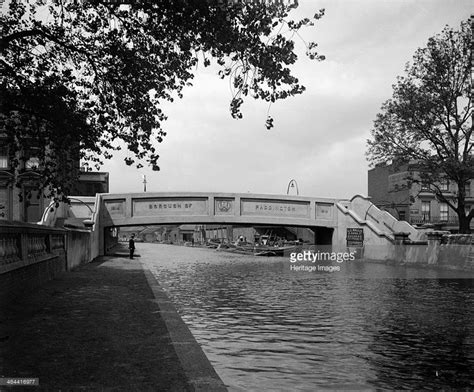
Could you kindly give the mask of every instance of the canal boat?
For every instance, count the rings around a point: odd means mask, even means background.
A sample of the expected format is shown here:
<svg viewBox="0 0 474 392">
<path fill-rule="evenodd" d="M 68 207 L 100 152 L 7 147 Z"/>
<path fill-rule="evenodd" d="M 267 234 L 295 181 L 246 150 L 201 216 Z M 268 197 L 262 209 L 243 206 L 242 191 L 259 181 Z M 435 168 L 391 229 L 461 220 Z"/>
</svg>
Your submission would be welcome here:
<svg viewBox="0 0 474 392">
<path fill-rule="evenodd" d="M 222 251 L 240 254 L 245 254 L 257 256 L 284 256 L 289 255 L 292 251 L 296 251 L 298 247 L 294 245 L 285 246 L 267 245 L 258 244 L 242 243 L 229 243 L 225 244 L 221 244 L 215 249 L 218 251 Z"/>
<path fill-rule="evenodd" d="M 289 256 L 290 253 L 301 249 L 302 245 L 299 241 L 288 241 L 285 239 L 280 238 L 276 236 L 271 231 L 263 235 L 259 236 L 255 243 L 247 242 L 245 237 L 241 236 L 233 242 L 227 242 L 226 240 L 212 243 L 212 239 L 208 241 L 208 246 L 212 246 L 218 251 L 223 251 L 232 253 L 243 254 L 258 256 Z"/>
<path fill-rule="evenodd" d="M 253 255 L 260 256 L 279 256 L 281 257 L 289 255 L 291 252 L 295 252 L 298 248 L 298 247 L 293 245 L 291 246 L 270 246 L 265 249 L 260 248 L 262 247 L 256 248 L 259 250 Z"/>
</svg>

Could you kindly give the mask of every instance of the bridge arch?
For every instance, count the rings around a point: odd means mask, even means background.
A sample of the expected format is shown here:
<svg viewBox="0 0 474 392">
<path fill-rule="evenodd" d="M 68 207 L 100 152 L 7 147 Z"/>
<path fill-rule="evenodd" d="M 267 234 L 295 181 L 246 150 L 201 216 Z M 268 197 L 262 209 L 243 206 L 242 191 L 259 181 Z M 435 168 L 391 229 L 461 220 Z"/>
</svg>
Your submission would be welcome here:
<svg viewBox="0 0 474 392">
<path fill-rule="evenodd" d="M 101 194 L 97 211 L 99 224 L 102 233 L 101 250 L 103 255 L 104 247 L 103 229 L 110 227 L 159 225 L 178 225 L 182 224 L 213 225 L 282 226 L 315 228 L 325 235 L 325 243 L 332 242 L 332 236 L 337 223 L 336 199 L 281 195 L 241 194 L 231 193 L 130 193 L 128 194 Z"/>
<path fill-rule="evenodd" d="M 247 229 L 244 233 L 251 242 L 253 241 L 253 235 L 273 234 L 281 238 L 285 238 L 285 232 L 289 238 L 300 239 L 306 238 L 307 245 L 331 246 L 334 233 L 334 228 L 330 227 L 320 227 L 294 226 L 267 224 L 263 225 L 255 224 L 232 224 L 224 221 L 222 222 L 215 222 L 209 225 L 205 223 L 191 223 L 198 228 L 199 236 L 205 239 L 214 238 L 212 234 L 202 234 L 202 230 L 209 232 L 225 233 L 225 235 L 218 237 L 233 240 L 237 238 L 235 233 L 242 233 L 242 229 Z M 103 228 L 104 234 L 105 250 L 111 248 L 116 242 L 114 238 L 116 234 L 113 234 L 117 226 L 108 226 Z M 168 225 L 161 222 L 156 222 L 143 226 L 137 226 L 133 225 L 123 226 L 118 226 L 118 228 L 132 227 L 137 228 L 133 234 L 140 234 L 140 228 L 164 225 Z M 174 223 L 172 227 L 183 225 L 189 225 L 189 222 L 183 222 Z M 248 233 L 248 228 L 252 228 L 253 233 Z M 310 230 L 305 232 L 297 229 L 303 229 Z"/>
</svg>

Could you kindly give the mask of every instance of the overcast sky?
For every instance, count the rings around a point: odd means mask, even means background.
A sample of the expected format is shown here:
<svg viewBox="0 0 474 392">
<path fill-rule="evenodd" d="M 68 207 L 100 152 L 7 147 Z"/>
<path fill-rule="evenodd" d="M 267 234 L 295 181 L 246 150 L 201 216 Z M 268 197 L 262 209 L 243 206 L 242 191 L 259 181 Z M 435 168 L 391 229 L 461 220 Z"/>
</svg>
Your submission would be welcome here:
<svg viewBox="0 0 474 392">
<path fill-rule="evenodd" d="M 425 45 L 428 38 L 440 32 L 446 24 L 457 28 L 472 12 L 472 0 L 301 0 L 294 16 L 312 16 L 319 8 L 325 8 L 327 14 L 312 28 L 306 28 L 301 32 L 306 41 L 317 41 L 320 54 L 327 56 L 324 62 L 310 61 L 301 50 L 294 74 L 307 89 L 304 94 L 274 104 L 270 110 L 275 126 L 269 131 L 264 127 L 268 105 L 250 98 L 243 105 L 243 120 L 234 120 L 229 113 L 230 92 L 228 80 L 221 81 L 216 74 L 216 68 L 202 68 L 197 71 L 193 86 L 184 91 L 184 98 L 166 107 L 169 119 L 163 124 L 167 135 L 159 146 L 161 171 L 155 172 L 147 168 L 138 170 L 125 164 L 119 153 L 101 169 L 110 172 L 110 192 L 139 192 L 143 191 L 142 174 L 146 175 L 148 192 L 182 191 L 286 194 L 289 180 L 296 179 L 300 195 L 345 198 L 349 198 L 356 194 L 367 194 L 367 171 L 369 167 L 365 157 L 366 141 L 376 115 L 383 101 L 389 98 L 397 75 L 403 74 L 405 63 L 411 59 L 416 49 Z"/>
</svg>

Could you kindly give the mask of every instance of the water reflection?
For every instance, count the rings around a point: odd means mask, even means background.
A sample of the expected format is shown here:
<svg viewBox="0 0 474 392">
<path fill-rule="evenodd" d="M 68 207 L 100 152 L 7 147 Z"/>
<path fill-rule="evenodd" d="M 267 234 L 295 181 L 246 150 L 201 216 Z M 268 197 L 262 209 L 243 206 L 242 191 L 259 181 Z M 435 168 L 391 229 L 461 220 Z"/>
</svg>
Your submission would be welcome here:
<svg viewBox="0 0 474 392">
<path fill-rule="evenodd" d="M 474 280 L 449 279 L 450 273 L 394 267 L 377 264 L 351 263 L 337 273 L 314 273 L 290 271 L 288 259 L 279 258 L 262 258 L 221 253 L 207 250 L 143 244 L 143 258 L 174 302 L 221 377 L 231 390 L 268 390 L 275 391 L 353 388 L 382 389 L 464 388 L 473 387 L 474 361 Z"/>
<path fill-rule="evenodd" d="M 387 312 L 378 320 L 370 319 L 368 325 L 373 327 L 374 342 L 369 346 L 368 360 L 377 372 L 377 378 L 371 381 L 376 386 L 385 387 L 389 385 L 397 388 L 418 389 L 426 386 L 461 388 L 469 385 L 469 379 L 474 372 L 473 357 L 469 358 L 469 351 L 473 351 L 472 293 L 463 292 L 462 287 L 470 286 L 455 281 L 447 282 L 432 280 L 415 280 L 411 281 L 395 281 L 391 288 L 391 301 L 387 301 L 384 307 Z"/>
</svg>

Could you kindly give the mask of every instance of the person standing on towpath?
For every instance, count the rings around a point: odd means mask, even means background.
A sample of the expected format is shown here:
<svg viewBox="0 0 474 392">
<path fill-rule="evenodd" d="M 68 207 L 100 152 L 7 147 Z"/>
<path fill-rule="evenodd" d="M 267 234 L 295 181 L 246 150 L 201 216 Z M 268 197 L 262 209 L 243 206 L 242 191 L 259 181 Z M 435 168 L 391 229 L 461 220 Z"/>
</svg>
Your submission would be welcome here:
<svg viewBox="0 0 474 392">
<path fill-rule="evenodd" d="M 133 256 L 135 248 L 134 234 L 132 234 L 130 239 L 129 241 L 129 245 L 130 259 L 133 259 Z"/>
</svg>

